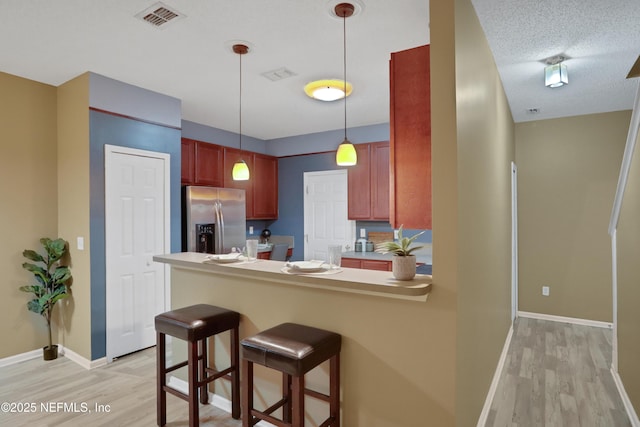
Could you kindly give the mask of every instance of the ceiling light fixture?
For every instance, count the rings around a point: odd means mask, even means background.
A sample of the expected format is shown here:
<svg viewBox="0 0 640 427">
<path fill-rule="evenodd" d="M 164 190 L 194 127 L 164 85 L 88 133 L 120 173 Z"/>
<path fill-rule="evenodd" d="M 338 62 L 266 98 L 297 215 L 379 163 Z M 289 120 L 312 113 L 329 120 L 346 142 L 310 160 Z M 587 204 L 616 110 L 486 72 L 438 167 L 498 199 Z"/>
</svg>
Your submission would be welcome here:
<svg viewBox="0 0 640 427">
<path fill-rule="evenodd" d="M 357 164 L 357 154 L 354 146 L 347 138 L 347 96 L 343 96 L 344 102 L 344 140 L 338 147 L 336 154 L 336 162 L 338 166 L 352 166 Z M 346 70 L 346 18 L 352 16 L 355 9 L 353 5 L 348 3 L 341 3 L 335 6 L 335 11 L 336 15 L 343 18 L 343 89 L 345 94 L 348 93 L 347 87 Z"/>
<path fill-rule="evenodd" d="M 560 87 L 564 85 L 568 84 L 568 79 L 567 68 L 563 61 L 567 58 L 559 54 L 559 56 L 549 58 L 544 62 L 548 64 L 545 68 L 545 86 L 553 88 Z"/>
<path fill-rule="evenodd" d="M 325 79 L 321 80 L 313 81 L 305 85 L 304 90 L 307 95 L 312 98 L 323 101 L 335 101 L 343 98 L 345 93 L 345 83 L 343 80 L 335 79 Z M 346 95 L 349 96 L 352 91 L 352 85 L 348 82 L 346 82 Z"/>
<path fill-rule="evenodd" d="M 242 153 L 242 56 L 248 53 L 249 49 L 248 46 L 241 44 L 234 44 L 232 48 L 234 53 L 239 54 L 239 128 L 239 148 Z M 250 179 L 250 171 L 245 161 L 242 158 L 234 164 L 232 171 L 232 179 L 235 181 L 245 181 Z"/>
</svg>

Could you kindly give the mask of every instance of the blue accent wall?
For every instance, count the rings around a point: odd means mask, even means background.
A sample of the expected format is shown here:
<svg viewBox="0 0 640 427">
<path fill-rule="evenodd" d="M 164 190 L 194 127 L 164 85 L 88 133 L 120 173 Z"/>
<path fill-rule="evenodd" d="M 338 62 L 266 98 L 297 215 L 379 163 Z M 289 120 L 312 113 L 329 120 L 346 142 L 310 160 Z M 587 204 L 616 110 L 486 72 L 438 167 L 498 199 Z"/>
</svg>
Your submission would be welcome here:
<svg viewBox="0 0 640 427">
<path fill-rule="evenodd" d="M 303 176 L 304 172 L 335 170 L 340 168 L 335 165 L 335 152 L 315 154 L 279 158 L 278 165 L 279 218 L 271 224 L 270 229 L 273 235 L 294 235 L 294 248 L 292 260 L 304 260 L 304 199 Z"/>
<path fill-rule="evenodd" d="M 106 144 L 166 153 L 170 154 L 170 172 L 171 176 L 170 191 L 170 236 L 171 252 L 181 252 L 180 204 L 181 130 L 151 124 L 90 110 L 90 208 L 91 290 L 91 358 L 95 360 L 106 356 L 106 287 L 105 242 L 104 144 Z"/>
</svg>

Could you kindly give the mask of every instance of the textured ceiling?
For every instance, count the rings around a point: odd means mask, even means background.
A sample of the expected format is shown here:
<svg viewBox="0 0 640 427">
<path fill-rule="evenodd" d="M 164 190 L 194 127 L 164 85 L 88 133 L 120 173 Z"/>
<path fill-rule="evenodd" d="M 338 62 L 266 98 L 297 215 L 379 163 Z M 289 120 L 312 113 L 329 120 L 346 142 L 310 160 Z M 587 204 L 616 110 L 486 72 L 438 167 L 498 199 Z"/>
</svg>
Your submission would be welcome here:
<svg viewBox="0 0 640 427">
<path fill-rule="evenodd" d="M 515 122 L 631 109 L 638 82 L 626 79 L 627 74 L 640 54 L 640 0 L 472 0 L 494 55 L 509 102 Z M 552 89 L 544 87 L 544 59 L 563 53 L 571 59 L 564 61 L 568 69 L 569 85 Z M 539 114 L 529 114 L 528 109 L 538 108 Z"/>
<path fill-rule="evenodd" d="M 183 119 L 238 132 L 238 57 L 229 50 L 234 40 L 248 41 L 253 50 L 243 58 L 243 133 L 257 138 L 268 139 L 343 128 L 343 103 L 324 103 L 307 98 L 302 87 L 313 79 L 342 77 L 342 21 L 329 13 L 339 0 L 167 0 L 163 3 L 187 16 L 159 30 L 133 16 L 156 2 L 145 0 L 0 0 L 0 70 L 55 86 L 88 71 L 182 99 Z M 640 53 L 640 0 L 579 1 L 519 0 L 472 0 L 491 46 L 516 122 L 632 108 L 636 82 L 623 79 Z M 348 123 L 349 127 L 389 122 L 388 60 L 392 52 L 429 43 L 427 0 L 359 0 L 362 12 L 347 19 L 348 79 L 355 89 L 348 101 Z M 554 90 L 543 86 L 543 59 L 561 53 L 568 55 L 569 85 Z M 273 83 L 260 74 L 285 67 L 296 75 Z M 537 116 L 526 113 L 529 108 L 539 108 Z"/>
</svg>

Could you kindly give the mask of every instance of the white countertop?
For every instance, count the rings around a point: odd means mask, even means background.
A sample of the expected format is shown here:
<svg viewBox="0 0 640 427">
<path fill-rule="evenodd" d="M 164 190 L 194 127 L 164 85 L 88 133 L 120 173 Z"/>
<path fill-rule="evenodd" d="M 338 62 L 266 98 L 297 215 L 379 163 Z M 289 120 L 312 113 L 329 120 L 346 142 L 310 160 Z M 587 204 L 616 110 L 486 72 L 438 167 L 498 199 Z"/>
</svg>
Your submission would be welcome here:
<svg viewBox="0 0 640 427">
<path fill-rule="evenodd" d="M 394 279 L 391 272 L 387 272 L 372 270 L 342 268 L 336 273 L 326 274 L 330 272 L 299 274 L 288 274 L 284 268 L 285 263 L 281 261 L 259 260 L 252 262 L 241 261 L 227 264 L 205 263 L 207 254 L 188 252 L 153 256 L 154 261 L 170 264 L 172 267 L 203 271 L 214 274 L 240 276 L 300 287 L 311 287 L 343 292 L 358 293 L 385 297 L 418 301 L 426 301 L 431 288 L 432 276 L 418 274 L 412 281 L 399 281 Z"/>
</svg>

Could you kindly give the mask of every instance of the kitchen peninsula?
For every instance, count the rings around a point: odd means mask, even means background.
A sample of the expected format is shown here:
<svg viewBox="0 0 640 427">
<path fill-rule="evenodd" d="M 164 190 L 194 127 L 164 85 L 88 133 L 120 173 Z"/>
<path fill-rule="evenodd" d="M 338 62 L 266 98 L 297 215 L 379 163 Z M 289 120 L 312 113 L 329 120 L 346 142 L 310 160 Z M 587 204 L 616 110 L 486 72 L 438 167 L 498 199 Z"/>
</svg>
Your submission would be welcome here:
<svg viewBox="0 0 640 427">
<path fill-rule="evenodd" d="M 434 327 L 413 321 L 424 317 L 424 312 L 429 310 L 429 304 L 425 302 L 431 290 L 431 275 L 418 275 L 413 281 L 401 282 L 393 280 L 390 272 L 344 268 L 336 274 L 288 274 L 283 272 L 284 262 L 261 260 L 251 263 L 213 264 L 203 263 L 207 255 L 196 253 L 179 253 L 155 256 L 153 260 L 171 265 L 171 308 L 178 308 L 197 303 L 208 303 L 241 312 L 240 338 L 244 338 L 281 323 L 293 322 L 337 332 L 343 336 L 341 359 L 342 395 L 341 401 L 343 426 L 413 426 L 428 396 L 429 368 L 418 355 L 429 355 L 434 351 L 426 340 L 415 338 L 424 335 L 424 328 Z M 256 381 L 258 401 L 268 406 L 277 400 L 282 380 L 272 371 L 258 370 Z M 328 367 L 323 364 L 306 376 L 309 387 L 325 393 L 328 388 Z M 307 418 L 315 422 L 325 418 L 326 408 L 324 403 L 307 398 Z M 216 362 L 221 368 L 228 365 L 228 354 L 220 349 L 227 340 L 216 338 L 217 346 L 215 353 Z M 224 400 L 230 398 L 224 383 L 216 389 L 216 394 Z"/>
</svg>

